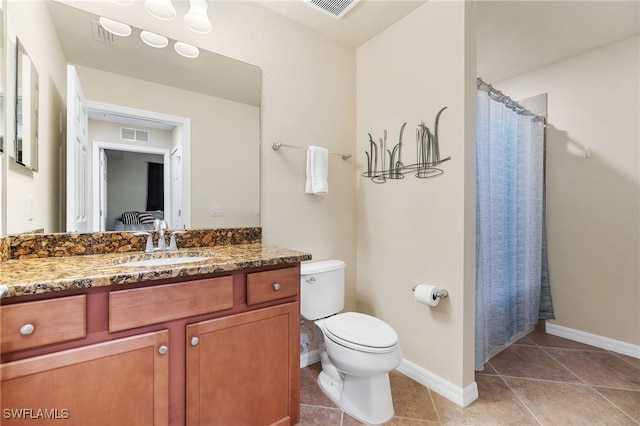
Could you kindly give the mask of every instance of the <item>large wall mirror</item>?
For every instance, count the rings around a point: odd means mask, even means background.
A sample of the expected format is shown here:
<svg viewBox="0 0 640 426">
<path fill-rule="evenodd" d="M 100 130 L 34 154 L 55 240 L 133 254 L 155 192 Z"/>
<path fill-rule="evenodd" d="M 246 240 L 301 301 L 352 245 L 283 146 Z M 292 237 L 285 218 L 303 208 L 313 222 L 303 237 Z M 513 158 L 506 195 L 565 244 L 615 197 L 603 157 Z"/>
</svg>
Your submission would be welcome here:
<svg viewBox="0 0 640 426">
<path fill-rule="evenodd" d="M 260 225 L 260 111 L 261 73 L 260 68 L 201 49 L 198 58 L 190 59 L 175 54 L 171 38 L 166 48 L 153 48 L 142 42 L 139 28 L 133 28 L 130 37 L 117 37 L 105 31 L 96 14 L 52 0 L 33 2 L 9 0 L 7 4 L 7 34 L 10 42 L 21 41 L 39 75 L 39 98 L 38 173 L 25 173 L 13 167 L 7 168 L 5 213 L 7 234 L 30 232 L 79 232 L 121 230 L 116 227 L 123 213 L 161 210 L 171 229 L 186 227 L 195 228 L 246 227 Z M 152 163 L 161 165 L 162 173 L 152 178 L 165 192 L 150 205 L 146 202 L 152 179 L 146 171 Z M 96 2 L 77 3 L 89 9 Z M 139 7 L 144 14 L 144 7 L 135 1 L 131 8 Z"/>
</svg>

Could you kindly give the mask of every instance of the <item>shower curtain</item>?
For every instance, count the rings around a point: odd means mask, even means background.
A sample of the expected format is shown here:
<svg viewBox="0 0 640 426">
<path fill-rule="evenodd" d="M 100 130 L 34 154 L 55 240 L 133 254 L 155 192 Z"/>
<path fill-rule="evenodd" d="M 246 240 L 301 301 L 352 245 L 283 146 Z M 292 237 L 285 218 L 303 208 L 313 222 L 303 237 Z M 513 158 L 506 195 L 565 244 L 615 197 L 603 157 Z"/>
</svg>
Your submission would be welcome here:
<svg viewBox="0 0 640 426">
<path fill-rule="evenodd" d="M 538 319 L 542 270 L 543 210 L 544 123 L 528 115 L 516 113 L 511 106 L 493 98 L 489 92 L 479 89 L 477 93 L 477 162 L 476 205 L 477 209 L 476 228 L 476 370 L 483 370 L 488 359 L 534 327 Z"/>
</svg>

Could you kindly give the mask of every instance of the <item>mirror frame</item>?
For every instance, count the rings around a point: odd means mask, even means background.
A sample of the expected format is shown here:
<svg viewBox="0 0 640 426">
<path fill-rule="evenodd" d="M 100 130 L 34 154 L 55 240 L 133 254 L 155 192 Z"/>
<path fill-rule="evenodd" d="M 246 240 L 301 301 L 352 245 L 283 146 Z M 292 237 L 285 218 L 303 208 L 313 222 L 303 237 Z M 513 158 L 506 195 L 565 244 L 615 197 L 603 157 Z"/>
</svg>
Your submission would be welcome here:
<svg viewBox="0 0 640 426">
<path fill-rule="evenodd" d="M 17 164 L 21 165 L 33 171 L 37 171 L 38 167 L 39 97 L 39 74 L 19 38 L 16 38 L 15 85 L 15 124 L 14 147 L 14 158 Z"/>
</svg>

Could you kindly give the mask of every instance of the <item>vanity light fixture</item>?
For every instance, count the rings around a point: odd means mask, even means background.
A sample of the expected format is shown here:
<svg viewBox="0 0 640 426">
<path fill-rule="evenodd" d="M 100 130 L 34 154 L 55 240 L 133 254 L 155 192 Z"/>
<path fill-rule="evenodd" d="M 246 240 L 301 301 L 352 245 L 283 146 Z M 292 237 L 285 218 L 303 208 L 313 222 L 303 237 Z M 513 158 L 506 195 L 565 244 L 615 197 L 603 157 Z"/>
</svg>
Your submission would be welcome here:
<svg viewBox="0 0 640 426">
<path fill-rule="evenodd" d="M 178 41 L 174 44 L 174 48 L 176 52 L 184 57 L 192 59 L 199 57 L 199 50 L 197 47 Z"/>
<path fill-rule="evenodd" d="M 170 0 L 145 0 L 144 3 L 145 10 L 151 15 L 156 18 L 162 20 L 172 20 L 176 17 L 177 13 L 175 8 Z"/>
<path fill-rule="evenodd" d="M 110 0 L 114 3 L 123 6 L 129 6 L 133 4 L 133 0 Z"/>
<path fill-rule="evenodd" d="M 190 6 L 188 11 L 185 15 L 183 19 L 185 26 L 195 33 L 202 34 L 207 34 L 211 32 L 212 26 L 207 14 L 208 5 L 206 0 L 189 0 L 189 4 Z"/>
<path fill-rule="evenodd" d="M 118 36 L 125 37 L 129 36 L 131 34 L 132 30 L 130 26 L 126 24 L 103 17 L 99 17 L 99 23 L 104 29 L 113 34 Z"/>
<path fill-rule="evenodd" d="M 144 30 L 140 32 L 140 37 L 143 42 L 147 45 L 151 47 L 158 48 L 165 48 L 168 44 L 168 38 L 148 31 Z"/>
</svg>

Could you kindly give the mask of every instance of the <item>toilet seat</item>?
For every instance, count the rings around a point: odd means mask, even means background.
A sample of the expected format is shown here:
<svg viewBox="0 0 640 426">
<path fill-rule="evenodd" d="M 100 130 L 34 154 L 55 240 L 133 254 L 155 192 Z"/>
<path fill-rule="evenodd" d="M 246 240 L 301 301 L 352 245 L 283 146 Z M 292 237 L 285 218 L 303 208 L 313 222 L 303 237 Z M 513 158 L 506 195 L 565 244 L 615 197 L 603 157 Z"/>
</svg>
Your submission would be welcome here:
<svg viewBox="0 0 640 426">
<path fill-rule="evenodd" d="M 371 353 L 387 353 L 395 350 L 398 344 L 398 337 L 394 329 L 382 320 L 368 315 L 355 312 L 348 312 L 329 317 L 324 320 L 324 326 L 325 336 L 336 343 L 351 349 Z"/>
</svg>

